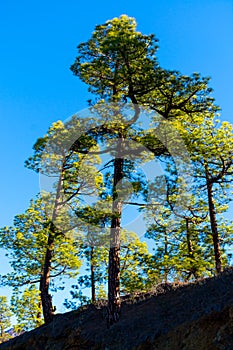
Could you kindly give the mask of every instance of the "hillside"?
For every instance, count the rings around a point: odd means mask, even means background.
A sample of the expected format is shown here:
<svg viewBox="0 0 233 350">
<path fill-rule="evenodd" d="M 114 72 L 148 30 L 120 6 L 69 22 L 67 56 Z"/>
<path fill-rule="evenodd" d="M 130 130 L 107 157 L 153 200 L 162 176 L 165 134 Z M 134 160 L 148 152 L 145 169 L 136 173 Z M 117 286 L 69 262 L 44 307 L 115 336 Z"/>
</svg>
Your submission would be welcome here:
<svg viewBox="0 0 233 350">
<path fill-rule="evenodd" d="M 56 316 L 52 323 L 29 332 L 0 345 L 0 350 L 76 350 L 80 349 L 99 350 L 186 350 L 233 350 L 233 270 L 229 269 L 218 277 L 202 280 L 196 283 L 184 285 L 160 285 L 152 292 L 124 300 L 122 304 L 122 314 L 119 322 L 107 330 L 105 317 L 106 307 L 87 306 L 75 311 Z"/>
</svg>

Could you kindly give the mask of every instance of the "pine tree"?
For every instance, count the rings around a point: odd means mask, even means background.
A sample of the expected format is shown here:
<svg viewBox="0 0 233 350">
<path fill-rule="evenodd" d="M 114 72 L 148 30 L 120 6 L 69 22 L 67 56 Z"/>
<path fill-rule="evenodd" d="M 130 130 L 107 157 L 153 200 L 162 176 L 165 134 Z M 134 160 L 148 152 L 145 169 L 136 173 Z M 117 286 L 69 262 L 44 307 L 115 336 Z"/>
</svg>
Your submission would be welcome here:
<svg viewBox="0 0 233 350">
<path fill-rule="evenodd" d="M 24 214 L 15 216 L 14 222 L 14 226 L 2 228 L 0 238 L 0 246 L 6 250 L 12 270 L 13 271 L 1 276 L 2 285 L 12 286 L 15 292 L 28 285 L 37 285 L 40 292 L 41 303 L 43 307 L 43 300 L 41 280 L 44 273 L 44 263 L 48 246 L 48 238 L 50 234 L 50 215 L 52 210 L 51 203 L 44 198 L 39 197 L 31 202 L 29 207 Z M 76 240 L 71 230 L 64 236 L 59 234 L 53 242 L 53 252 L 51 260 L 49 261 L 50 267 L 50 278 L 54 283 L 54 290 L 60 286 L 60 280 L 64 276 L 76 276 L 81 263 L 78 254 L 79 251 Z M 44 317 L 45 313 L 43 309 Z"/>
<path fill-rule="evenodd" d="M 1 343 L 10 339 L 11 338 L 10 334 L 5 331 L 10 328 L 11 324 L 11 317 L 13 316 L 8 303 L 7 301 L 7 297 L 5 296 L 0 296 L 0 343 Z"/>
<path fill-rule="evenodd" d="M 23 293 L 20 293 L 18 288 L 15 289 L 11 298 L 11 309 L 14 314 L 17 320 L 17 324 L 14 326 L 16 333 L 22 333 L 20 332 L 31 330 L 43 324 L 42 309 L 42 305 L 40 296 L 40 292 L 34 284 L 24 289 Z"/>
<path fill-rule="evenodd" d="M 44 257 L 43 270 L 40 280 L 40 288 L 44 318 L 46 323 L 50 322 L 53 318 L 54 310 L 51 296 L 49 292 L 49 288 L 51 276 L 51 264 L 53 257 L 56 240 L 66 236 L 67 233 L 78 224 L 73 226 L 72 214 L 70 209 L 73 205 L 77 206 L 81 192 L 85 192 L 86 194 L 95 193 L 96 187 L 100 186 L 101 180 L 95 166 L 99 161 L 97 157 L 84 156 L 76 152 L 71 148 L 75 133 L 84 126 L 87 121 L 80 120 L 75 116 L 65 125 L 60 121 L 53 124 L 43 138 L 39 138 L 34 146 L 34 155 L 26 161 L 26 166 L 35 171 L 39 172 L 45 176 L 54 178 L 53 187 L 48 194 L 51 205 L 50 217 L 48 223 L 48 231 L 46 252 Z"/>
<path fill-rule="evenodd" d="M 135 133 L 137 122 L 140 116 L 140 109 L 139 104 L 150 108 L 165 119 L 173 118 L 179 115 L 183 116 L 197 114 L 206 110 L 215 109 L 212 98 L 208 96 L 211 91 L 208 87 L 209 78 L 201 78 L 199 74 L 194 73 L 191 77 L 183 76 L 178 72 L 165 70 L 158 65 L 156 54 L 158 47 L 156 38 L 152 35 L 144 35 L 136 30 L 136 21 L 124 15 L 119 18 L 115 18 L 102 25 L 97 25 L 90 40 L 78 46 L 78 55 L 74 63 L 71 67 L 72 72 L 90 86 L 88 90 L 97 96 L 99 103 L 103 100 L 111 104 L 106 113 L 110 120 L 101 123 L 99 128 L 92 129 L 89 133 L 97 141 L 103 141 L 103 134 L 116 139 L 114 166 L 112 188 L 112 199 L 113 199 L 110 243 L 109 258 L 108 292 L 109 308 L 109 324 L 117 322 L 120 312 L 120 232 L 122 213 L 122 202 L 117 194 L 117 188 L 125 176 L 124 169 L 126 155 L 125 150 L 127 138 L 139 142 L 156 155 L 166 152 L 166 147 L 154 136 L 161 132 L 157 126 L 158 122 L 154 117 L 154 128 L 147 132 Z M 121 105 L 128 101 L 134 113 L 131 112 L 131 118 L 122 118 Z M 140 152 L 137 148 L 136 152 L 138 156 Z M 111 105 L 118 102 L 117 106 Z"/>
<path fill-rule="evenodd" d="M 216 271 L 218 273 L 222 272 L 223 267 L 221 247 L 221 232 L 219 223 L 220 219 L 220 214 L 224 212 L 228 209 L 228 204 L 231 199 L 229 188 L 231 186 L 233 170 L 232 152 L 233 140 L 233 132 L 232 125 L 227 122 L 220 123 L 214 112 L 210 114 L 204 114 L 197 116 L 193 116 L 192 120 L 177 120 L 176 125 L 184 139 L 190 153 L 190 158 L 192 159 L 195 169 L 195 177 L 199 187 L 202 191 L 202 195 L 207 204 L 213 246 Z"/>
</svg>

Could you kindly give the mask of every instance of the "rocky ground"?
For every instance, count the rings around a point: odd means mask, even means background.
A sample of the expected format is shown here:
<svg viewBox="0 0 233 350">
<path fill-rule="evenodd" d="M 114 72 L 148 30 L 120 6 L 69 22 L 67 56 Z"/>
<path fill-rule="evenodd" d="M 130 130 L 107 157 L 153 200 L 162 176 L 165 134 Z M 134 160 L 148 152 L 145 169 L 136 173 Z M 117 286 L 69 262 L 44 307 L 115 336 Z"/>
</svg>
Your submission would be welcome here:
<svg viewBox="0 0 233 350">
<path fill-rule="evenodd" d="M 184 285 L 159 285 L 156 289 L 149 293 L 126 298 L 122 304 L 122 312 L 120 321 L 108 330 L 106 323 L 106 309 L 104 305 L 83 307 L 78 310 L 60 315 L 56 315 L 53 322 L 46 326 L 42 326 L 0 345 L 0 350 L 103 350 L 208 350 L 233 350 L 233 270 L 229 269 L 218 277 L 201 280 L 196 283 Z"/>
</svg>

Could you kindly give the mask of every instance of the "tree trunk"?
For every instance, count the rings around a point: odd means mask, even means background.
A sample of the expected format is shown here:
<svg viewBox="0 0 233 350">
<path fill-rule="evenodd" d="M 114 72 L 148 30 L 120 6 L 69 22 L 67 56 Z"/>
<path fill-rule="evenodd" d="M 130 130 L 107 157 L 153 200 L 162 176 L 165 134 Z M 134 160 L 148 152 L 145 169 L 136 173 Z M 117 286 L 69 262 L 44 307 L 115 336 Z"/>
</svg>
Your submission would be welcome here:
<svg viewBox="0 0 233 350">
<path fill-rule="evenodd" d="M 95 283 L 95 273 L 94 256 L 94 247 L 91 247 L 91 254 L 90 258 L 91 268 L 91 287 L 92 303 L 95 303 L 96 301 Z"/>
<path fill-rule="evenodd" d="M 121 199 L 117 196 L 116 186 L 119 186 L 121 181 L 123 177 L 123 160 L 120 156 L 123 144 L 123 137 L 120 135 L 118 142 L 117 157 L 114 162 L 114 171 L 113 192 L 112 219 L 111 224 L 110 243 L 109 258 L 108 281 L 108 325 L 111 325 L 119 320 L 121 304 L 120 297 L 120 230 L 122 210 L 122 206 Z"/>
<path fill-rule="evenodd" d="M 214 245 L 215 265 L 217 274 L 221 273 L 222 269 L 222 261 L 221 256 L 220 243 L 218 229 L 216 216 L 216 212 L 213 197 L 213 185 L 209 177 L 208 171 L 206 170 L 207 187 L 208 197 L 208 202 L 210 221 L 212 233 L 213 245 Z"/>
<path fill-rule="evenodd" d="M 189 219 L 187 218 L 185 218 L 186 224 L 186 237 L 188 252 L 188 256 L 192 258 L 193 257 L 193 253 L 192 244 L 190 230 L 189 223 Z"/>
<path fill-rule="evenodd" d="M 187 277 L 187 281 L 188 280 L 191 278 L 192 274 L 196 280 L 198 276 L 197 273 L 197 268 L 195 267 L 194 260 L 194 255 L 192 241 L 191 237 L 190 224 L 190 219 L 186 217 L 185 219 L 186 225 L 186 240 L 187 244 L 188 256 L 191 260 L 192 258 L 192 265 L 190 266 L 190 270 Z"/>
<path fill-rule="evenodd" d="M 40 287 L 42 307 L 43 312 L 44 320 L 46 324 L 52 321 L 54 314 L 55 309 L 52 304 L 52 297 L 49 293 L 49 289 L 51 272 L 51 267 L 53 254 L 54 250 L 54 246 L 56 235 L 56 228 L 55 224 L 58 213 L 59 201 L 61 193 L 64 167 L 64 160 L 63 165 L 59 178 L 56 191 L 56 196 L 52 215 L 52 219 L 49 226 L 48 240 L 43 269 L 43 271 L 40 282 Z"/>
<path fill-rule="evenodd" d="M 36 321 L 38 327 L 40 325 L 40 321 L 42 316 L 42 303 L 41 298 L 38 304 L 39 310 L 37 314 L 37 323 Z"/>
<path fill-rule="evenodd" d="M 52 297 L 49 293 L 50 276 L 51 268 L 51 262 L 53 254 L 53 240 L 50 233 L 48 240 L 48 246 L 46 252 L 44 264 L 43 273 L 41 277 L 40 284 L 41 299 L 43 312 L 44 320 L 46 324 L 52 321 L 54 314 L 54 309 L 52 303 Z"/>
<path fill-rule="evenodd" d="M 165 229 L 164 244 L 164 254 L 167 255 L 168 255 L 168 236 L 166 231 Z M 166 284 L 168 281 L 169 267 L 167 266 L 165 266 L 164 271 L 164 280 Z"/>
</svg>

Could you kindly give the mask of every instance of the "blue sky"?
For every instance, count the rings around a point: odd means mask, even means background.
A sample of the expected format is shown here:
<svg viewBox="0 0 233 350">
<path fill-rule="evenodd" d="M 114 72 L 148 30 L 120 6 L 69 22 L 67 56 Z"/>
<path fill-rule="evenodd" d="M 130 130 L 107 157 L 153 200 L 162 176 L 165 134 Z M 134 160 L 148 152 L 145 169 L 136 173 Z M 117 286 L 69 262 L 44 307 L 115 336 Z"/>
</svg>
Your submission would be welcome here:
<svg viewBox="0 0 233 350">
<path fill-rule="evenodd" d="M 0 16 L 0 41 L 1 45 L 0 66 L 0 107 L 1 129 L 0 147 L 1 157 L 0 188 L 0 226 L 10 225 L 14 216 L 24 211 L 33 197 L 39 192 L 39 177 L 24 167 L 24 162 L 32 153 L 32 147 L 37 138 L 44 135 L 51 123 L 59 119 L 64 120 L 76 112 L 86 107 L 88 96 L 86 86 L 73 76 L 69 68 L 76 56 L 76 46 L 89 38 L 96 24 L 100 24 L 111 18 L 126 14 L 136 18 L 139 30 L 146 34 L 155 33 L 159 41 L 158 57 L 161 65 L 165 68 L 180 70 L 183 74 L 199 73 L 213 77 L 210 85 L 214 88 L 214 97 L 222 109 L 222 119 L 233 122 L 232 99 L 233 65 L 233 0 L 171 0 L 163 1 L 151 0 L 105 1 L 49 0 L 32 1 L 26 0 L 1 1 Z M 2 265 L 1 272 L 7 265 Z"/>
<path fill-rule="evenodd" d="M 0 147 L 1 157 L 0 192 L 0 226 L 9 225 L 15 215 L 25 210 L 30 200 L 39 190 L 38 176 L 24 167 L 24 162 L 32 153 L 32 147 L 37 138 L 44 134 L 53 121 L 60 119 L 64 120 L 77 111 L 86 107 L 87 89 L 69 69 L 76 56 L 76 47 L 80 42 L 88 39 L 95 25 L 124 13 L 136 18 L 139 30 L 145 33 L 155 33 L 160 41 L 159 60 L 163 67 L 179 70 L 185 74 L 190 74 L 195 71 L 212 77 L 211 85 L 215 90 L 214 95 L 218 104 L 223 108 L 222 118 L 233 122 L 233 113 L 231 109 L 233 70 L 233 2 L 228 0 L 183 1 L 179 0 L 162 1 L 134 1 L 128 0 L 126 5 L 122 0 L 117 3 L 106 1 L 79 2 L 74 0 L 64 1 L 45 0 L 32 2 L 27 0 L 17 1 L 2 2 L 0 14 L 0 32 L 1 44 L 0 67 L 0 107 L 1 129 Z"/>
</svg>

